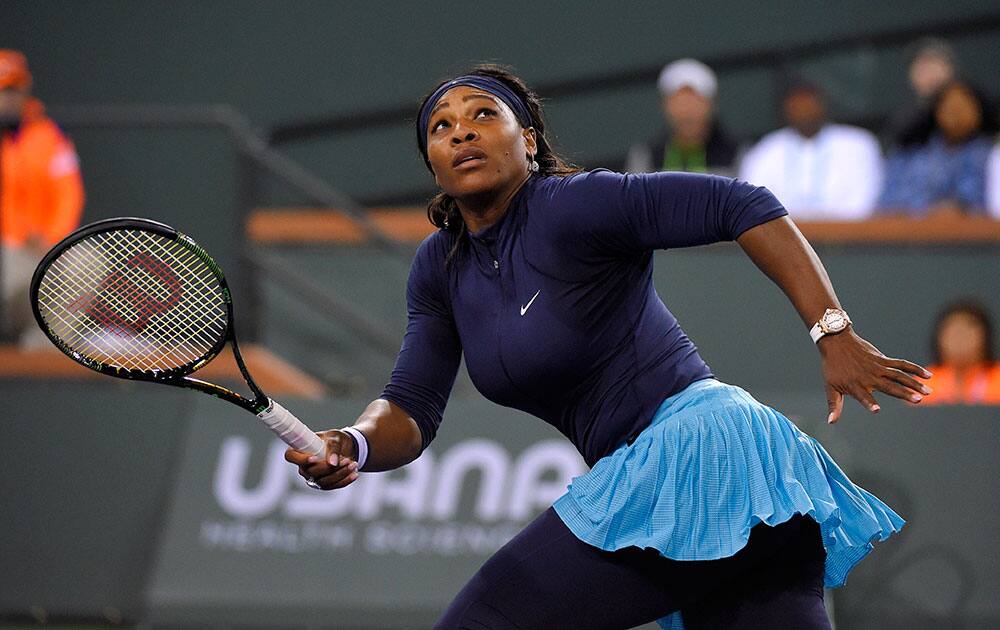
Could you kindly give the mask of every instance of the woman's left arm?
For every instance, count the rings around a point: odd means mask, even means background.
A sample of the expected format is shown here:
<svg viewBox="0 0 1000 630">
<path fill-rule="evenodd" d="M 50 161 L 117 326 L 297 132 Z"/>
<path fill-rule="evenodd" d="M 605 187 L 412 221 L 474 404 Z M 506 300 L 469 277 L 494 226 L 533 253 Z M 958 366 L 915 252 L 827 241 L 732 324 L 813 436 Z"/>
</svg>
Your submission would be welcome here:
<svg viewBox="0 0 1000 630">
<path fill-rule="evenodd" d="M 932 375 L 924 368 L 908 361 L 886 357 L 878 349 L 855 333 L 852 327 L 840 333 L 825 335 L 817 344 L 822 358 L 829 412 L 828 423 L 836 422 L 841 415 L 844 395 L 853 396 L 874 414 L 881 410 L 872 394 L 876 390 L 913 403 L 919 402 L 931 390 L 912 376 L 928 378 Z M 808 328 L 819 321 L 827 308 L 841 308 L 825 268 L 813 249 L 788 217 L 780 217 L 747 229 L 736 240 L 758 267 L 784 291 Z"/>
</svg>

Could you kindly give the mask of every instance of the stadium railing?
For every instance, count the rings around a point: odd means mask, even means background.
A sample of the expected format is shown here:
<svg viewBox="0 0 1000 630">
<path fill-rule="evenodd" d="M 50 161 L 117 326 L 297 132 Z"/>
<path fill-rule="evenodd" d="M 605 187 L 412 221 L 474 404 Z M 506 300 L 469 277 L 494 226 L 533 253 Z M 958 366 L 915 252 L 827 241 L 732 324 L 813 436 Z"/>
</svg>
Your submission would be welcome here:
<svg viewBox="0 0 1000 630">
<path fill-rule="evenodd" d="M 413 247 L 388 234 L 361 205 L 267 143 L 263 136 L 255 131 L 247 118 L 230 105 L 190 105 L 64 106 L 51 108 L 51 114 L 67 130 L 100 129 L 119 131 L 140 129 L 163 130 L 217 129 L 225 132 L 236 150 L 242 174 L 263 172 L 295 190 L 307 203 L 337 207 L 339 216 L 349 217 L 351 224 L 364 240 L 392 257 L 408 262 Z M 297 294 L 302 303 L 349 330 L 379 354 L 394 355 L 399 342 L 364 317 L 344 299 L 337 295 L 334 287 L 318 284 L 273 254 L 262 251 L 244 237 L 244 230 L 236 229 L 243 283 L 240 294 L 252 295 L 252 284 L 266 278 Z M 281 390 L 310 397 L 323 390 L 320 383 L 261 346 L 248 344 L 247 360 L 254 372 L 264 374 L 262 384 L 277 395 Z M 8 367 L 0 372 L 0 377 L 31 376 L 63 378 L 85 376 L 86 370 L 79 369 L 49 352 L 24 352 L 15 347 L 0 345 L 0 363 Z M 246 223 L 259 202 L 249 176 L 245 175 L 239 202 L 239 222 Z M 248 300 L 241 326 L 251 340 L 256 336 L 257 318 L 252 301 Z"/>
<path fill-rule="evenodd" d="M 981 243 L 1000 242 L 1000 222 L 986 217 L 968 216 L 956 218 L 926 218 L 886 217 L 853 222 L 796 221 L 797 225 L 810 242 L 832 244 L 872 243 Z M 338 209 L 308 208 L 275 208 L 257 210 L 251 214 L 247 223 L 247 234 L 250 241 L 261 244 L 326 243 L 332 245 L 349 245 L 367 243 L 365 224 L 358 223 L 351 214 Z M 425 209 L 414 207 L 376 208 L 365 211 L 367 223 L 378 227 L 381 233 L 397 241 L 419 242 L 436 229 L 428 222 Z"/>
</svg>

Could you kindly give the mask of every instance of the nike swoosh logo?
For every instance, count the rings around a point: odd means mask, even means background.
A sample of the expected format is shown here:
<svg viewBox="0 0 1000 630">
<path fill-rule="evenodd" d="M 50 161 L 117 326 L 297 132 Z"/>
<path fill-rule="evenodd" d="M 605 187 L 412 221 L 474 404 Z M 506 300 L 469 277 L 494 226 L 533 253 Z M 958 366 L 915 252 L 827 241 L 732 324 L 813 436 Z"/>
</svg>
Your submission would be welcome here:
<svg viewBox="0 0 1000 630">
<path fill-rule="evenodd" d="M 534 295 L 528 303 L 520 308 L 520 315 L 523 316 L 527 311 L 538 296 L 540 292 L 540 288 Z"/>
</svg>

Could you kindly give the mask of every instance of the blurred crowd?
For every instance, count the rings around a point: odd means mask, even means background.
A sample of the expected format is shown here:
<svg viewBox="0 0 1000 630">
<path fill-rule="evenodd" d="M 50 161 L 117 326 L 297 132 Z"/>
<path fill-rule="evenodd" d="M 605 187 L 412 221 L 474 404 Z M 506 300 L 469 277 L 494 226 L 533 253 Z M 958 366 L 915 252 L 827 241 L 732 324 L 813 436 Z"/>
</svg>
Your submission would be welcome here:
<svg viewBox="0 0 1000 630">
<path fill-rule="evenodd" d="M 823 88 L 804 77 L 788 77 L 782 93 L 781 110 L 786 125 L 747 145 L 735 141 L 715 114 L 719 83 L 712 69 L 695 59 L 681 59 L 664 66 L 658 80 L 665 126 L 660 135 L 631 147 L 625 169 L 632 172 L 681 171 L 730 175 L 767 187 L 785 204 L 794 219 L 833 221 L 860 220 L 880 215 L 931 216 L 990 215 L 1000 220 L 1000 156 L 996 112 L 977 87 L 962 79 L 952 49 L 940 40 L 921 41 L 909 61 L 910 98 L 880 131 L 831 121 Z M 32 320 L 27 291 L 34 269 L 47 250 L 79 225 L 85 198 L 76 149 L 32 94 L 33 79 L 26 58 L 18 51 L 0 50 L 0 298 L 0 342 L 15 341 L 26 348 L 49 347 Z M 987 309 L 971 300 L 951 305 L 939 314 L 931 342 L 934 393 L 923 404 L 1000 404 L 1000 364 L 995 359 L 992 321 Z"/>
<path fill-rule="evenodd" d="M 912 95 L 881 129 L 872 130 L 831 120 L 827 96 L 821 85 L 802 76 L 787 76 L 781 96 L 781 112 L 785 125 L 748 145 L 740 145 L 730 136 L 716 114 L 718 80 L 712 69 L 695 59 L 681 59 L 664 66 L 658 80 L 665 130 L 648 142 L 637 143 L 630 149 L 625 169 L 632 172 L 667 171 L 704 172 L 734 176 L 769 188 L 786 206 L 793 217 L 800 220 L 849 221 L 892 215 L 913 217 L 987 215 L 1000 219 L 1000 150 L 997 112 L 978 88 L 962 78 L 953 50 L 943 40 L 925 39 L 915 46 L 907 68 Z"/>
</svg>

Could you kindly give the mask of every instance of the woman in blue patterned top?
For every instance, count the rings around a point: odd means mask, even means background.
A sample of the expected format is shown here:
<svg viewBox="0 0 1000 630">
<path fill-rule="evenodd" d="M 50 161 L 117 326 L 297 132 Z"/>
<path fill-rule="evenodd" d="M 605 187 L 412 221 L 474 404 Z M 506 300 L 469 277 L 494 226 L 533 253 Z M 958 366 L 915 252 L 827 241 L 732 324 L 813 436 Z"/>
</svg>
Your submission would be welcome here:
<svg viewBox="0 0 1000 630">
<path fill-rule="evenodd" d="M 566 165 L 548 145 L 539 101 L 516 76 L 487 65 L 439 86 L 422 104 L 417 123 L 417 143 L 442 192 L 429 205 L 429 219 L 440 229 L 420 244 L 407 285 L 408 325 L 390 382 L 351 427 L 323 433 L 330 451 L 325 459 L 290 450 L 286 456 L 313 487 L 335 490 L 355 481 L 360 471 L 394 470 L 416 458 L 435 436 L 463 353 L 473 383 L 489 400 L 530 413 L 553 425 L 575 444 L 592 469 L 573 481 L 566 494 L 489 559 L 454 600 L 436 627 L 489 629 L 626 628 L 658 619 L 663 627 L 830 628 L 823 604 L 823 585 L 840 586 L 855 563 L 905 524 L 885 503 L 851 482 L 815 440 L 741 389 L 718 382 L 652 286 L 653 250 L 736 240 L 758 266 L 784 290 L 819 344 L 832 423 L 839 418 L 845 394 L 877 413 L 876 390 L 917 403 L 928 390 L 913 376 L 930 376 L 921 366 L 884 356 L 853 332 L 818 258 L 768 190 L 728 178 L 678 173 L 623 175 L 602 170 L 584 172 Z"/>
<path fill-rule="evenodd" d="M 905 214 L 910 216 L 957 215 L 964 213 L 984 214 L 986 206 L 986 166 L 997 128 L 995 113 L 981 94 L 967 83 L 955 81 L 943 87 L 936 96 L 923 123 L 901 138 L 899 147 L 891 151 L 887 160 L 884 187 L 878 203 L 878 214 Z"/>
</svg>

